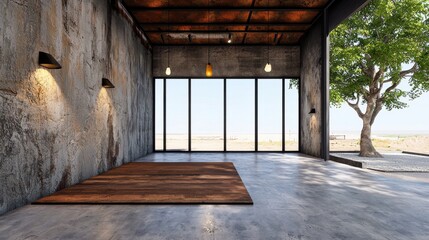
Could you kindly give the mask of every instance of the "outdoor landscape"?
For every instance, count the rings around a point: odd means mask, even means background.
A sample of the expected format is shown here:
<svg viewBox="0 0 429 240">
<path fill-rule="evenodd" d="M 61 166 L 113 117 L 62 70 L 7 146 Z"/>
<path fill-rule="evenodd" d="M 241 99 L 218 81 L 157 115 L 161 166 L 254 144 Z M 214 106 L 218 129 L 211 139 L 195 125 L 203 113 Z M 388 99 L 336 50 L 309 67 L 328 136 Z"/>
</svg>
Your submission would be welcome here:
<svg viewBox="0 0 429 240">
<path fill-rule="evenodd" d="M 373 136 L 373 144 L 376 149 L 383 153 L 401 152 L 404 151 L 419 153 L 429 154 L 429 132 L 425 133 L 411 133 L 375 133 Z M 330 151 L 359 151 L 359 131 L 331 135 L 330 146 Z M 193 150 L 198 151 L 198 150 L 217 151 L 223 151 L 223 137 L 215 135 L 200 135 L 192 137 L 192 142 Z M 254 151 L 254 135 L 235 135 L 227 139 L 227 149 L 233 151 Z M 259 136 L 259 150 L 273 151 L 277 151 L 281 150 L 281 136 L 274 134 L 264 134 Z M 168 145 L 168 149 L 175 150 L 180 150 L 187 151 L 188 140 L 187 135 L 174 134 L 176 135 L 170 135 L 167 139 Z M 298 151 L 298 135 L 295 133 L 286 136 L 285 147 L 286 151 Z M 156 145 L 158 150 L 162 150 L 162 135 L 156 135 Z"/>
<path fill-rule="evenodd" d="M 429 133 L 423 134 L 409 133 L 411 134 L 397 134 L 391 133 L 379 134 L 375 133 L 372 138 L 373 143 L 375 148 L 381 153 L 396 152 L 400 152 L 404 151 L 429 154 Z M 339 135 L 335 135 L 336 137 L 331 136 L 330 145 L 330 151 L 360 151 L 359 140 L 359 132 L 352 133 L 345 134 L 345 140 Z"/>
<path fill-rule="evenodd" d="M 207 135 L 192 135 L 192 151 L 223 151 L 223 136 L 205 134 Z M 227 151 L 255 151 L 255 138 L 253 134 L 235 134 L 227 137 Z M 281 134 L 259 134 L 258 141 L 258 151 L 282 151 Z M 188 136 L 184 134 L 172 134 L 167 136 L 167 149 L 173 150 L 188 151 Z M 286 133 L 285 138 L 285 151 L 298 151 L 298 133 Z M 156 150 L 162 150 L 163 146 L 163 141 L 162 139 L 163 135 L 159 134 L 156 137 Z"/>
<path fill-rule="evenodd" d="M 428 115 L 429 67 L 429 2 L 424 0 L 405 0 L 399 1 L 373 0 L 369 4 L 337 27 L 330 35 L 330 67 L 331 137 L 331 151 L 358 151 L 360 156 L 350 154 L 354 159 L 363 158 L 382 159 L 385 152 L 395 152 L 408 151 L 420 153 L 428 153 L 429 143 Z M 348 129 L 347 134 L 343 130 Z"/>
</svg>

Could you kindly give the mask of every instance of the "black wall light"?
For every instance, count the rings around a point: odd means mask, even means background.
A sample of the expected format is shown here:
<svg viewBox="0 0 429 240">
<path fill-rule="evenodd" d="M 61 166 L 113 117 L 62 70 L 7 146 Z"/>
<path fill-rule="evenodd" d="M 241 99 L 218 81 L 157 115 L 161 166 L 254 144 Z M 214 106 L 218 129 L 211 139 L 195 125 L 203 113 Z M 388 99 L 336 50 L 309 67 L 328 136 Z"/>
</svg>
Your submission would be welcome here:
<svg viewBox="0 0 429 240">
<path fill-rule="evenodd" d="M 56 60 L 53 56 L 47 53 L 43 52 L 39 52 L 39 57 L 38 61 L 39 65 L 49 69 L 61 69 L 62 67 Z"/>
<path fill-rule="evenodd" d="M 316 113 L 316 109 L 314 108 L 312 108 L 309 113 L 310 114 L 315 114 Z"/>
<path fill-rule="evenodd" d="M 115 86 L 106 78 L 102 78 L 102 87 L 107 88 L 115 88 Z"/>
</svg>

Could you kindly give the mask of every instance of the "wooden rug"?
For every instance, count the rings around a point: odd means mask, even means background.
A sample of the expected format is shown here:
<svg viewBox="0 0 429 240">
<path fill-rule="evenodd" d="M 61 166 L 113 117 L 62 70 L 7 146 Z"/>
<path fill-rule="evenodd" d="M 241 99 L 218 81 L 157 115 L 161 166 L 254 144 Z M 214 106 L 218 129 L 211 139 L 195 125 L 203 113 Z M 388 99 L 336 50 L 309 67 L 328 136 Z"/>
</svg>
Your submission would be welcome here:
<svg viewBox="0 0 429 240">
<path fill-rule="evenodd" d="M 108 171 L 100 175 L 91 178 L 81 183 L 59 191 L 49 196 L 42 198 L 35 202 L 37 204 L 198 204 L 202 203 L 219 204 L 253 204 L 252 200 L 232 162 L 195 162 L 191 163 L 179 162 L 178 163 L 172 162 L 155 163 L 151 162 L 135 162 L 126 164 Z"/>
</svg>

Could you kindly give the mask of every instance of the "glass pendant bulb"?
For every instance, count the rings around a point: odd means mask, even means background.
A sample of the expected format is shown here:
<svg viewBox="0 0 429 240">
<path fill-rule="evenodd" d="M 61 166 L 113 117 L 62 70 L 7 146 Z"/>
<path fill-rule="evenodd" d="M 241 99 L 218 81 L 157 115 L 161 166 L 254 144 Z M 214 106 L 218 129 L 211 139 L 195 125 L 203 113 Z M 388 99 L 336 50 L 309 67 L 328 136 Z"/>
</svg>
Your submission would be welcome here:
<svg viewBox="0 0 429 240">
<path fill-rule="evenodd" d="M 265 65 L 265 69 L 264 67 L 265 72 L 271 72 L 272 68 L 270 63 L 268 63 Z"/>
<path fill-rule="evenodd" d="M 171 76 L 171 68 L 168 66 L 166 69 L 165 74 L 169 76 L 170 74 Z"/>
<path fill-rule="evenodd" d="M 206 66 L 206 76 L 208 77 L 212 77 L 213 73 L 213 69 L 211 64 L 209 62 Z"/>
</svg>

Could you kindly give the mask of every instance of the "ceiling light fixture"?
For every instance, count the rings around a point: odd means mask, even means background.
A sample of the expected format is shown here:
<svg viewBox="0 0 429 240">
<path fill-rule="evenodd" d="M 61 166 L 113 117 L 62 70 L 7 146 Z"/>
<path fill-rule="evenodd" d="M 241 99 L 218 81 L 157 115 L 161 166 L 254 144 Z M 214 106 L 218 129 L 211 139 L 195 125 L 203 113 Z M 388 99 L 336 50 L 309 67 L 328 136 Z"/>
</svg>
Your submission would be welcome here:
<svg viewBox="0 0 429 240">
<path fill-rule="evenodd" d="M 210 45 L 209 47 L 210 41 L 209 24 L 209 0 L 207 2 L 207 36 L 208 43 L 207 48 L 207 58 L 206 73 L 206 77 L 212 77 L 213 75 L 213 69 L 211 64 L 210 63 Z"/>
<path fill-rule="evenodd" d="M 270 48 L 270 40 L 269 42 L 270 35 L 270 31 L 269 33 L 270 27 L 270 11 L 268 10 L 268 16 L 267 33 L 267 45 L 268 43 L 267 50 L 267 62 L 264 69 L 266 73 L 267 71 L 268 73 L 272 71 L 272 68 L 270 62 L 270 54 L 269 56 Z M 270 4 L 269 0 L 268 1 L 268 8 L 269 10 Z"/>
<path fill-rule="evenodd" d="M 48 53 L 43 52 L 39 52 L 38 64 L 41 66 L 42 66 L 49 69 L 61 69 L 62 67 L 56 60 L 53 56 Z"/>
<path fill-rule="evenodd" d="M 102 87 L 107 88 L 115 88 L 115 86 L 111 83 L 109 79 L 105 78 L 102 78 Z"/>
<path fill-rule="evenodd" d="M 170 61 L 170 57 L 169 55 L 170 49 L 169 40 L 168 42 L 169 36 L 167 36 L 167 67 L 165 73 L 167 76 L 171 75 Z M 167 22 L 168 32 L 170 31 L 170 27 L 169 22 L 171 21 L 169 21 L 170 19 L 169 14 L 169 10 L 167 12 L 167 18 L 168 18 Z M 169 1 L 167 1 L 168 6 L 168 10 L 169 8 Z"/>
<path fill-rule="evenodd" d="M 232 35 L 233 34 L 229 33 L 228 40 L 227 42 L 230 44 L 232 43 Z"/>
</svg>

